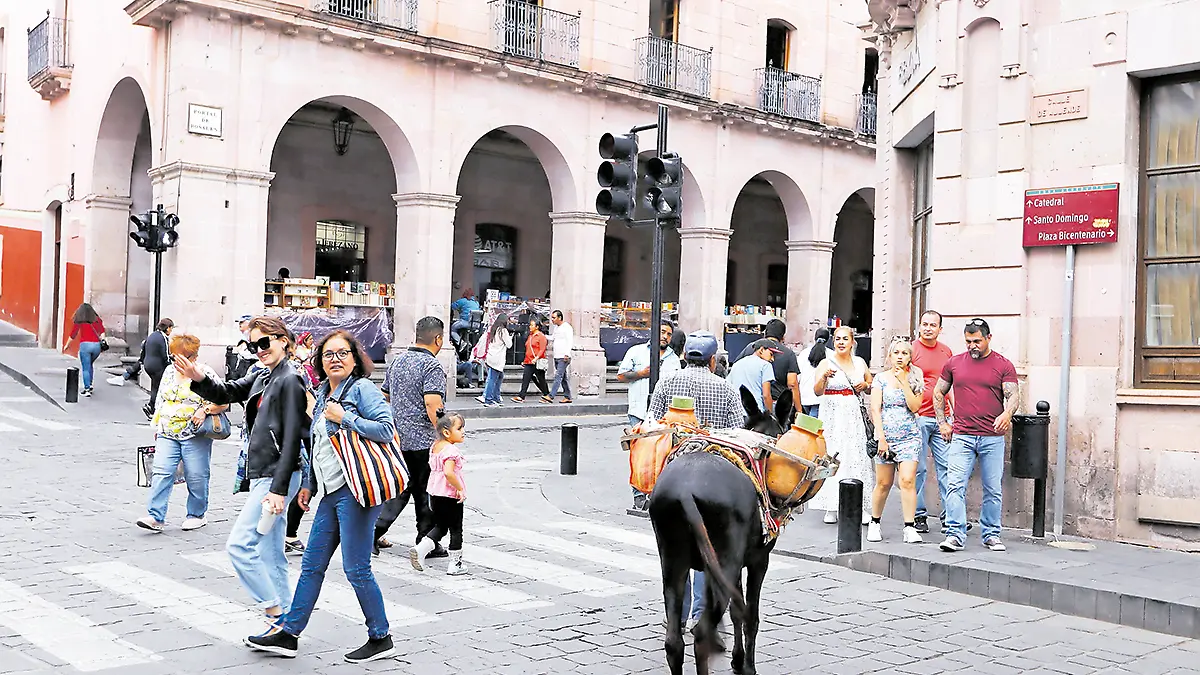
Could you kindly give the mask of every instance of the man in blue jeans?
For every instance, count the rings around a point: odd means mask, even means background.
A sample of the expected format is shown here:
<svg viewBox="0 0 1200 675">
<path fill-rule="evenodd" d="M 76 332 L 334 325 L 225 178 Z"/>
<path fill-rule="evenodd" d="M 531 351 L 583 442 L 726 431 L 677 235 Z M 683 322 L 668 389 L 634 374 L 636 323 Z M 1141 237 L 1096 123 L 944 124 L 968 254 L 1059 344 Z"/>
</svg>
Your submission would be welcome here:
<svg viewBox="0 0 1200 675">
<path fill-rule="evenodd" d="M 942 370 L 934 391 L 934 411 L 942 438 L 950 441 L 945 511 L 947 537 L 939 547 L 945 552 L 963 551 L 966 539 L 966 488 L 977 459 L 980 465 L 983 494 L 980 522 L 983 546 L 993 551 L 1006 551 L 1000 536 L 1002 508 L 1002 485 L 1005 439 L 1018 404 L 1018 381 L 1015 368 L 1009 360 L 990 349 L 990 328 L 985 320 L 976 318 L 967 322 L 964 333 L 967 351 L 949 359 Z M 945 397 L 952 389 L 954 394 L 955 413 L 952 425 L 947 417 Z"/>
<path fill-rule="evenodd" d="M 942 369 L 953 354 L 950 348 L 939 341 L 942 328 L 942 315 L 938 312 L 928 309 L 921 317 L 916 341 L 912 343 L 912 364 L 923 372 L 925 388 L 917 419 L 922 438 L 922 451 L 919 457 L 916 481 L 917 505 L 915 515 L 915 529 L 921 533 L 929 532 L 925 494 L 928 456 L 932 456 L 941 506 L 945 510 L 947 480 L 948 442 L 940 436 L 933 403 L 933 394 Z M 941 516 L 942 524 L 942 534 L 946 533 L 944 511 Z"/>
</svg>

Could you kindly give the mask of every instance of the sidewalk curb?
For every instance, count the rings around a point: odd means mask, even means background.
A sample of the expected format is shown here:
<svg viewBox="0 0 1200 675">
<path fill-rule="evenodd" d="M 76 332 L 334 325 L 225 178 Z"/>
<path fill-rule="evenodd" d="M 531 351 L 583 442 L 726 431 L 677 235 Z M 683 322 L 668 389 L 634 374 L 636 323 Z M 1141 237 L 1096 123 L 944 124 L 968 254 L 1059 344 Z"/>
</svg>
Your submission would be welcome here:
<svg viewBox="0 0 1200 675">
<path fill-rule="evenodd" d="M 65 409 L 51 396 L 24 374 L 0 361 L 0 370 L 56 407 L 60 410 L 65 411 Z"/>
<path fill-rule="evenodd" d="M 480 406 L 463 407 L 448 405 L 446 409 L 468 415 L 474 419 L 513 419 L 547 417 L 605 416 L 626 414 L 627 403 L 582 403 L 567 404 L 507 404 L 497 407 L 487 408 Z"/>
<path fill-rule="evenodd" d="M 878 551 L 866 551 L 825 556 L 792 551 L 776 550 L 782 556 L 839 566 L 896 580 L 1039 609 L 1186 638 L 1200 638 L 1200 607 L 1192 605 L 1032 577 L 917 559 Z"/>
</svg>

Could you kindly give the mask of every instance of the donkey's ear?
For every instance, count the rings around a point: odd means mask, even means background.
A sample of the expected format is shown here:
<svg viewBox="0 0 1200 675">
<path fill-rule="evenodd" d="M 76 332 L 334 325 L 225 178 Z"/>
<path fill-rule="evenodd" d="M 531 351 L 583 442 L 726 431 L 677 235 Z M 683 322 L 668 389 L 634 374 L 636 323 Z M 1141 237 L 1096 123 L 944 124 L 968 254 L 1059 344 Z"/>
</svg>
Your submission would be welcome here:
<svg viewBox="0 0 1200 675">
<path fill-rule="evenodd" d="M 794 411 L 794 401 L 791 389 L 785 389 L 776 402 L 774 410 L 776 419 L 779 423 L 786 431 L 790 426 L 792 422 L 792 415 Z"/>
<path fill-rule="evenodd" d="M 757 401 L 747 387 L 743 385 L 739 387 L 739 391 L 743 406 L 749 418 L 753 418 L 762 415 L 762 411 L 759 408 Z"/>
</svg>

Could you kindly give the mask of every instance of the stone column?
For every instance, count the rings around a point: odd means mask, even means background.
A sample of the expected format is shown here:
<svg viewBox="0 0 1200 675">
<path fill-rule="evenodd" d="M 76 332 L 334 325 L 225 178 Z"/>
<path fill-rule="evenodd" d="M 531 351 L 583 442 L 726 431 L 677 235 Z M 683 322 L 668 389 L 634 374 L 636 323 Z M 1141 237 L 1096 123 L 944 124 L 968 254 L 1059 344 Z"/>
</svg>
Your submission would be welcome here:
<svg viewBox="0 0 1200 675">
<path fill-rule="evenodd" d="M 571 363 L 572 393 L 577 396 L 599 396 L 604 394 L 607 363 L 599 339 L 601 293 L 605 228 L 607 219 L 595 213 L 584 212 L 549 213 L 552 222 L 551 299 L 554 308 L 562 311 L 565 319 L 575 330 L 576 341 Z"/>
<path fill-rule="evenodd" d="M 239 335 L 234 321 L 242 314 L 261 314 L 264 309 L 263 295 L 265 274 L 268 195 L 273 173 L 261 171 L 178 162 L 150 169 L 156 205 L 161 203 L 168 213 L 176 213 L 180 217 L 178 245 L 163 255 L 161 315 L 173 319 L 180 328 L 197 336 L 201 342 L 201 359 L 223 373 L 224 348 L 235 341 Z"/>
<path fill-rule="evenodd" d="M 732 230 L 728 228 L 706 228 L 684 227 L 679 230 L 681 242 L 679 322 L 682 330 L 688 333 L 705 329 L 723 340 L 725 299 L 726 295 L 729 247 Z"/>
<path fill-rule="evenodd" d="M 449 319 L 452 285 L 455 210 L 461 196 L 450 194 L 424 193 L 393 194 L 397 213 L 395 280 L 397 291 L 394 314 L 394 349 L 407 348 L 415 339 L 415 323 L 424 316 L 436 316 L 446 323 Z M 446 324 L 445 347 L 438 356 L 448 376 L 448 397 L 454 397 L 456 358 L 451 346 Z"/>
<path fill-rule="evenodd" d="M 788 279 L 786 317 L 788 329 L 787 342 L 808 343 L 812 338 L 813 329 L 827 322 L 833 252 L 836 242 L 814 240 L 794 240 L 785 242 L 788 253 Z"/>
<path fill-rule="evenodd" d="M 126 316 L 126 285 L 129 237 L 128 237 L 132 198 L 125 196 L 88 195 L 85 199 L 84 296 L 104 320 L 109 336 L 124 338 L 128 332 L 136 332 L 136 327 L 131 327 Z"/>
</svg>

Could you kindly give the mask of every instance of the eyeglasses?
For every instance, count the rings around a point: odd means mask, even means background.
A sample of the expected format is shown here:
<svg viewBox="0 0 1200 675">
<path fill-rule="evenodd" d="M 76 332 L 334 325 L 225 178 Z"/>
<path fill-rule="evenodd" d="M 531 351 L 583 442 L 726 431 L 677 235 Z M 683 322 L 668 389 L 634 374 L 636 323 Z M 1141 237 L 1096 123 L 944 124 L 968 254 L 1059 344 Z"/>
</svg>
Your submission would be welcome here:
<svg viewBox="0 0 1200 675">
<path fill-rule="evenodd" d="M 892 343 L 898 342 L 912 343 L 912 338 L 907 335 L 898 335 L 892 338 Z"/>
<path fill-rule="evenodd" d="M 255 341 L 248 341 L 248 348 L 252 354 L 269 349 L 271 345 L 271 341 L 277 338 L 279 336 L 264 336 Z"/>
<path fill-rule="evenodd" d="M 341 349 L 343 350 L 331 351 L 326 351 L 322 353 L 323 359 L 327 361 L 340 361 L 351 355 L 352 351 L 348 349 Z"/>
</svg>

